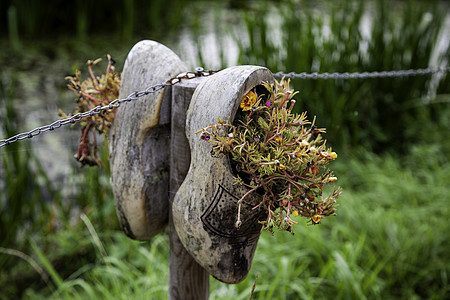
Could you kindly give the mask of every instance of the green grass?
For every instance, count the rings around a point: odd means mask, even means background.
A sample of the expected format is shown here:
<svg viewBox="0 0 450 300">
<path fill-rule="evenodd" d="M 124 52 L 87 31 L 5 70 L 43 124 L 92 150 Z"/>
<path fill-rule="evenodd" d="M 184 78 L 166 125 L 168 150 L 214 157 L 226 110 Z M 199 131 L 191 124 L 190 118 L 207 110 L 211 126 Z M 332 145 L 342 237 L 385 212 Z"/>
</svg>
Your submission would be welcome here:
<svg viewBox="0 0 450 300">
<path fill-rule="evenodd" d="M 382 156 L 366 153 L 361 153 L 342 158 L 335 163 L 335 170 L 339 174 L 340 184 L 346 188 L 339 202 L 338 216 L 323 220 L 321 226 L 307 226 L 302 219 L 295 229 L 295 236 L 279 232 L 272 236 L 264 232 L 258 245 L 252 268 L 248 276 L 242 283 L 228 286 L 211 278 L 210 299 L 248 299 L 252 285 L 258 275 L 253 299 L 443 299 L 449 295 L 450 249 L 448 234 L 450 227 L 448 221 L 448 179 L 450 172 L 450 163 L 436 167 L 437 157 L 433 156 L 419 170 L 408 165 L 408 161 L 416 159 L 414 152 L 406 157 L 386 154 Z M 52 277 L 56 289 L 45 289 L 40 292 L 30 289 L 25 292 L 25 299 L 97 299 L 114 298 L 121 299 L 140 298 L 161 299 L 167 297 L 168 274 L 168 236 L 164 232 L 148 242 L 137 242 L 129 239 L 120 231 L 105 230 L 98 233 L 99 239 L 83 225 L 77 229 L 64 231 L 65 239 L 72 235 L 82 238 L 87 251 L 96 252 L 95 261 L 72 270 L 62 283 Z"/>
</svg>

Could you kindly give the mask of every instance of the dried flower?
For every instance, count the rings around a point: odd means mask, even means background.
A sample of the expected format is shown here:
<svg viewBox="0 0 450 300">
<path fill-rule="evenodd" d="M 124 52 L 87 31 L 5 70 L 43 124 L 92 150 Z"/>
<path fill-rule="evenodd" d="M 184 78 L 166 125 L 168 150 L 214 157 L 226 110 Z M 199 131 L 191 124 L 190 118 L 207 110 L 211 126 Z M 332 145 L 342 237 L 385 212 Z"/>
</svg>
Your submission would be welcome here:
<svg viewBox="0 0 450 300">
<path fill-rule="evenodd" d="M 90 60 L 87 63 L 90 77 L 81 82 L 81 73 L 78 69 L 75 75 L 66 77 L 69 82 L 67 86 L 70 90 L 74 91 L 78 96 L 77 100 L 78 106 L 73 115 L 85 112 L 97 106 L 104 106 L 118 97 L 120 84 L 120 75 L 114 71 L 114 61 L 108 53 L 108 63 L 105 74 L 100 77 L 95 76 L 92 67 L 100 62 L 100 58 L 94 61 Z M 94 129 L 101 134 L 107 135 L 109 129 L 116 113 L 112 110 L 104 111 L 101 113 L 86 117 L 83 122 L 77 123 L 82 125 L 82 135 L 78 151 L 74 157 L 83 165 L 101 165 L 101 162 L 97 155 L 97 148 L 96 135 Z M 64 118 L 70 117 L 60 110 L 59 115 Z M 89 135 L 92 131 L 93 141 L 91 144 Z"/>
</svg>

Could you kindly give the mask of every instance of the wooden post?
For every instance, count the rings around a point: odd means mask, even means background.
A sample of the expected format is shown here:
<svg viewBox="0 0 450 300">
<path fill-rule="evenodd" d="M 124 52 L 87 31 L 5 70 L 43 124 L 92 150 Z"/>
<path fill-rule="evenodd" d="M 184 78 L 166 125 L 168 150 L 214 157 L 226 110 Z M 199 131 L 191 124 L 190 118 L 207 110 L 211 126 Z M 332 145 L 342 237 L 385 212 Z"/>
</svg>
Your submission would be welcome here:
<svg viewBox="0 0 450 300">
<path fill-rule="evenodd" d="M 196 78 L 194 79 L 184 80 L 178 84 L 172 87 L 172 106 L 170 160 L 170 205 L 172 205 L 174 196 L 187 174 L 190 164 L 190 148 L 185 134 L 186 116 L 186 112 L 189 106 L 192 95 L 200 82 L 207 78 Z M 175 229 L 170 208 L 169 217 L 169 237 L 170 241 L 169 264 L 169 299 L 198 299 L 200 300 L 209 298 L 209 274 L 191 257 L 182 244 Z"/>
</svg>

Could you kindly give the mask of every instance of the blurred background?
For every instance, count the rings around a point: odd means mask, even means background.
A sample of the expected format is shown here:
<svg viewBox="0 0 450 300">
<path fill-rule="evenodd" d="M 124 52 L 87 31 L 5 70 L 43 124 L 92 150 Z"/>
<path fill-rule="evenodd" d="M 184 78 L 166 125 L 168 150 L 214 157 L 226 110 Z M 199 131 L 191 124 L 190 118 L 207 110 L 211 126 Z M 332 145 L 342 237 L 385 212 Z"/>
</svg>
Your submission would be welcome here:
<svg viewBox="0 0 450 300">
<path fill-rule="evenodd" d="M 305 220 L 299 218 L 294 237 L 287 233 L 262 234 L 251 271 L 242 283 L 228 286 L 211 278 L 210 299 L 247 299 L 258 274 L 253 299 L 450 299 L 450 227 L 449 216 L 450 138 L 450 77 L 447 72 L 432 75 L 398 78 L 322 80 L 296 79 L 291 83 L 299 92 L 296 109 L 317 117 L 317 125 L 327 128 L 326 139 L 340 157 L 330 165 L 344 190 L 337 216 L 323 220 L 321 226 L 307 226 Z M 67 89 L 64 77 L 80 69 L 84 79 L 88 76 L 86 60 L 102 57 L 105 63 L 95 70 L 99 76 L 106 67 L 106 54 L 111 54 L 120 72 L 130 48 L 141 39 L 153 39 L 171 48 L 193 69 L 198 66 L 214 69 L 243 64 L 262 65 L 274 72 L 357 72 L 444 67 L 449 65 L 450 11 L 448 1 L 330 1 L 269 1 L 89 0 L 72 1 L 2 0 L 0 4 L 0 139 L 50 123 L 58 118 L 58 108 L 70 113 L 76 108 L 75 94 Z M 102 148 L 103 167 L 79 167 L 74 158 L 81 133 L 79 126 L 62 128 L 0 149 L 0 299 L 116 299 L 167 298 L 168 274 L 168 238 L 165 232 L 146 242 L 131 241 L 121 231 L 117 221 L 110 184 L 107 147 Z"/>
</svg>

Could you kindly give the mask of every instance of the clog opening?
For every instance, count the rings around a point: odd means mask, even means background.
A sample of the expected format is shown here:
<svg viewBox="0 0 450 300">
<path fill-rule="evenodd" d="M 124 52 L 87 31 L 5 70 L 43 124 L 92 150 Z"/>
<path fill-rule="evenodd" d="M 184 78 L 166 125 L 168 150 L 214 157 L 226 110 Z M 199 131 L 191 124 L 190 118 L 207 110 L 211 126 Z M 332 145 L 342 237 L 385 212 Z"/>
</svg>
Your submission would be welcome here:
<svg viewBox="0 0 450 300">
<path fill-rule="evenodd" d="M 237 125 L 240 120 L 245 120 L 249 114 L 248 111 L 251 107 L 251 103 L 252 99 L 246 99 L 245 97 L 249 97 L 250 92 L 252 92 L 256 95 L 257 99 L 261 103 L 265 103 L 268 101 L 270 93 L 264 85 L 259 84 L 245 93 L 243 99 L 237 100 L 240 102 L 245 101 L 249 101 L 247 110 L 240 108 L 238 108 L 233 120 L 233 125 Z M 242 171 L 242 168 L 239 163 L 235 162 L 232 158 L 230 154 L 227 154 L 227 156 L 232 172 L 234 176 L 239 176 L 246 184 L 250 184 L 252 179 L 250 175 Z M 259 188 L 255 192 L 263 196 L 265 192 L 263 188 Z M 255 136 L 254 139 L 259 139 L 262 137 Z"/>
</svg>

